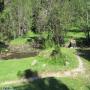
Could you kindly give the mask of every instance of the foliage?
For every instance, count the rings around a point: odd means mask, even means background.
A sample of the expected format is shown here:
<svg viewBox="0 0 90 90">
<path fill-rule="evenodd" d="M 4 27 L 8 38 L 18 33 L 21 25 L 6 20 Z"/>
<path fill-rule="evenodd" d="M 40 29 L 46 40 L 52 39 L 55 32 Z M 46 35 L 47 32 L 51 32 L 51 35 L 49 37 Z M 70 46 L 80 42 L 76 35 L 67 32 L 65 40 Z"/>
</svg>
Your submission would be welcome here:
<svg viewBox="0 0 90 90">
<path fill-rule="evenodd" d="M 1 40 L 9 40 L 14 39 L 18 37 L 27 35 L 27 32 L 31 32 L 29 31 L 31 30 L 36 33 L 40 33 L 41 36 L 43 32 L 48 32 L 48 41 L 50 41 L 51 39 L 52 44 L 55 41 L 57 44 L 61 44 L 62 42 L 63 36 L 65 32 L 62 30 L 66 30 L 64 31 L 71 29 L 72 27 L 76 27 L 82 30 L 83 29 L 89 36 L 89 32 L 87 31 L 87 27 L 89 27 L 90 18 L 89 15 L 90 4 L 89 0 L 85 1 L 85 0 L 52 0 L 54 1 L 50 0 L 26 0 L 28 1 L 22 0 L 24 1 L 20 0 L 19 1 L 13 0 L 14 1 L 9 0 L 11 1 L 4 1 L 5 2 L 5 6 L 4 10 L 0 13 L 0 25 L 3 27 L 0 27 L 0 36 Z M 52 38 L 55 37 L 54 41 L 53 41 Z"/>
</svg>

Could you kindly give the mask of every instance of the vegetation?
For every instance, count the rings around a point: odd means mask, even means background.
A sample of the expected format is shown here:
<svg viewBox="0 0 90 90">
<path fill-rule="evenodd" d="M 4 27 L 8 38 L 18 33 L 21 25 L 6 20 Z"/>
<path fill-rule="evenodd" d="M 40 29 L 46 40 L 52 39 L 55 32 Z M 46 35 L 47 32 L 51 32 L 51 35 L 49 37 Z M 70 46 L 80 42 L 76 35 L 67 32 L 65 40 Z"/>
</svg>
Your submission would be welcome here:
<svg viewBox="0 0 90 90">
<path fill-rule="evenodd" d="M 63 54 L 65 54 L 65 56 L 61 56 L 60 58 L 62 59 L 57 58 L 58 60 L 51 59 L 48 57 L 44 56 L 44 54 L 48 54 L 49 55 L 51 51 L 50 49 L 45 51 L 43 51 L 38 55 L 40 56 L 33 57 L 29 58 L 31 57 L 20 59 L 16 59 L 4 61 L 2 59 L 0 62 L 0 68 L 1 66 L 0 71 L 1 71 L 0 74 L 0 80 L 13 80 L 18 79 L 18 72 L 22 72 L 27 69 L 32 69 L 30 70 L 38 71 L 40 74 L 41 72 L 56 71 L 54 72 L 61 70 L 59 71 L 65 70 L 69 70 L 73 68 L 77 67 L 78 63 L 79 62 L 75 60 L 77 59 L 76 56 L 72 53 L 74 53 L 74 50 L 71 50 L 73 51 L 69 54 L 71 55 L 67 54 L 69 50 L 64 48 L 62 48 Z M 66 61 L 70 64 L 68 65 L 65 64 Z"/>
<path fill-rule="evenodd" d="M 85 3 L 85 0 L 74 0 L 76 1 L 68 0 L 64 1 L 60 0 L 55 0 L 51 1 L 41 0 L 34 1 L 28 0 L 27 2 L 24 0 L 23 1 L 21 0 L 18 1 L 14 0 L 15 1 L 7 0 L 9 1 L 4 1 L 5 9 L 4 8 L 3 13 L 0 13 L 0 25 L 4 26 L 2 27 L 1 28 L 1 36 L 0 34 L 1 40 L 5 40 L 9 39 L 9 40 L 17 38 L 18 36 L 22 36 L 26 34 L 28 31 L 33 30 L 31 31 L 40 33 L 38 32 L 48 31 L 48 33 L 52 32 L 53 35 L 56 36 L 60 37 L 61 32 L 64 30 L 71 29 L 72 27 L 76 27 L 83 31 L 83 30 L 85 31 L 87 36 L 90 34 L 88 33 L 89 27 L 89 0 L 87 0 Z M 63 35 L 62 33 L 61 37 Z M 49 39 L 51 37 L 47 38 Z M 50 35 L 49 36 L 53 36 L 51 35 Z M 54 19 L 54 23 L 53 21 Z"/>
<path fill-rule="evenodd" d="M 69 78 L 54 78 L 50 77 L 52 78 L 47 78 L 36 80 L 35 81 L 25 85 L 26 84 L 16 85 L 11 85 L 13 86 L 8 85 L 7 87 L 16 89 L 17 90 L 31 90 L 29 89 L 36 90 L 43 90 L 41 89 L 48 90 L 78 90 L 76 89 L 83 90 L 88 90 L 90 89 L 86 86 L 84 80 L 83 82 L 83 78 L 82 80 L 80 79 L 79 79 L 75 78 L 77 79 Z M 38 86 L 41 85 L 41 87 Z"/>
<path fill-rule="evenodd" d="M 27 79 L 27 83 L 19 83 L 19 85 L 11 83 L 11 85 L 6 86 L 13 88 L 11 89 L 20 90 L 43 90 L 41 89 L 48 90 L 90 90 L 90 72 L 89 74 L 90 62 L 90 0 L 0 0 L 0 83 L 7 81 L 7 80 L 11 81 L 16 80 L 16 81 L 25 78 Z M 63 73 L 69 71 L 72 75 L 69 77 L 58 78 L 54 77 L 48 77 L 42 78 L 38 76 L 41 74 L 46 73 L 59 72 Z M 70 72 L 73 70 L 78 69 L 79 65 L 83 64 L 84 69 L 85 67 L 85 73 L 79 73 L 78 71 L 78 74 Z M 29 83 L 30 76 L 35 78 L 37 75 L 38 79 Z M 81 58 L 82 63 L 78 61 L 80 61 L 77 57 Z M 74 78 L 73 73 L 75 76 Z"/>
</svg>

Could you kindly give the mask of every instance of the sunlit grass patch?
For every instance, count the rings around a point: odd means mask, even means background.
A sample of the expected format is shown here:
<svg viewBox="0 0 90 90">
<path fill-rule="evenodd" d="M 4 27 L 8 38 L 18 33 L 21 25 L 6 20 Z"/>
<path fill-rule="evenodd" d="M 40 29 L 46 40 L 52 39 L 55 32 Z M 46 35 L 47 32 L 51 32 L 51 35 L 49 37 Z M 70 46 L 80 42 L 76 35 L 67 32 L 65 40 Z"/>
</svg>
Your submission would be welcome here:
<svg viewBox="0 0 90 90">
<path fill-rule="evenodd" d="M 41 51 L 44 53 L 42 55 L 42 53 L 37 56 L 35 57 L 24 58 L 20 59 L 4 60 L 0 60 L 0 80 L 13 80 L 18 79 L 17 74 L 20 70 L 22 72 L 27 69 L 32 69 L 30 70 L 36 71 L 40 73 L 45 72 L 50 72 L 48 71 L 52 72 L 57 71 L 69 70 L 74 68 L 77 67 L 78 63 L 77 59 L 75 55 L 75 51 L 74 49 L 62 48 L 61 49 L 62 55 L 59 56 L 56 61 L 53 59 L 50 58 L 52 57 L 47 55 L 51 55 L 50 54 L 53 49 L 52 48 L 47 50 L 43 51 L 45 50 Z"/>
</svg>

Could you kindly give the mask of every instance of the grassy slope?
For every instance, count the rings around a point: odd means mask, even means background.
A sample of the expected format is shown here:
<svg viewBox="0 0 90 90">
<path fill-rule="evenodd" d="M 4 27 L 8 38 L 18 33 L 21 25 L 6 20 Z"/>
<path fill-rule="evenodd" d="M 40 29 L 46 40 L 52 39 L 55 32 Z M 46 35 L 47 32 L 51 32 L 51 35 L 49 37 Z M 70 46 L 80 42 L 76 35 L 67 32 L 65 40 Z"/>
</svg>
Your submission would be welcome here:
<svg viewBox="0 0 90 90">
<path fill-rule="evenodd" d="M 68 54 L 67 55 L 67 57 L 64 57 L 64 56 L 58 59 L 59 62 L 60 60 L 60 62 L 64 60 L 68 61 L 69 63 L 69 65 L 64 65 L 60 63 L 56 63 L 58 62 L 54 63 L 54 62 L 49 60 L 51 58 L 47 56 L 44 55 L 48 54 L 45 52 L 48 52 L 49 55 L 50 49 L 45 51 L 44 51 L 42 51 L 39 55 L 39 56 L 31 58 L 15 59 L 17 60 L 13 59 L 15 60 L 6 60 L 8 61 L 2 60 L 0 62 L 0 80 L 12 80 L 17 79 L 17 74 L 19 71 L 23 71 L 27 69 L 30 69 L 35 70 L 39 72 L 49 71 L 53 71 L 66 70 L 74 68 L 78 65 L 78 63 L 74 54 L 73 55 L 74 50 L 70 50 L 72 51 Z M 63 53 L 64 54 L 68 53 L 69 51 L 69 49 L 62 48 L 61 50 Z M 35 60 L 36 62 L 36 64 L 32 66 L 32 64 Z M 45 65 L 47 66 L 44 66 Z"/>
</svg>

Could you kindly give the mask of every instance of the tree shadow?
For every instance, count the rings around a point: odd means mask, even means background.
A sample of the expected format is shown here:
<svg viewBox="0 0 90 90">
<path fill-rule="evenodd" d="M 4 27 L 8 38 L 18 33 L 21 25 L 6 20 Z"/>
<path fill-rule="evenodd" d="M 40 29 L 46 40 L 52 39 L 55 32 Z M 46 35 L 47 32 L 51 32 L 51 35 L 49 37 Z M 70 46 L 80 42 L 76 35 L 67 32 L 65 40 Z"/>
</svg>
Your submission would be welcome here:
<svg viewBox="0 0 90 90">
<path fill-rule="evenodd" d="M 63 30 L 67 32 L 72 32 L 77 33 L 82 32 L 82 30 L 74 29 L 72 30 Z"/>
<path fill-rule="evenodd" d="M 1 42 L 0 40 L 0 53 L 4 51 L 4 50 L 8 48 L 9 44 L 8 46 L 5 42 Z"/>
<path fill-rule="evenodd" d="M 90 40 L 88 40 L 85 38 L 77 38 L 76 41 L 78 47 L 89 47 L 90 45 Z"/>
<path fill-rule="evenodd" d="M 9 46 L 4 43 L 6 42 L 1 42 L 0 40 L 0 48 L 7 48 Z"/>
<path fill-rule="evenodd" d="M 44 78 L 42 79 L 40 78 L 29 83 L 21 86 L 14 87 L 15 90 L 69 90 L 69 89 L 65 84 L 60 81 L 59 81 L 53 77 L 48 77 L 50 78 Z"/>
<path fill-rule="evenodd" d="M 33 71 L 29 69 L 25 69 L 27 70 L 22 71 L 24 72 L 20 71 L 18 72 L 17 75 L 19 78 L 23 78 L 27 80 L 28 82 L 30 79 L 34 80 L 38 78 L 39 78 L 39 76 L 37 72 L 38 71 Z"/>
<path fill-rule="evenodd" d="M 90 61 L 90 49 L 89 48 L 85 49 L 81 48 L 83 49 L 77 49 L 78 54 L 85 59 L 85 60 Z"/>
<path fill-rule="evenodd" d="M 88 90 L 90 90 L 90 86 L 87 86 Z"/>
<path fill-rule="evenodd" d="M 40 78 L 37 72 L 38 71 L 33 71 L 29 69 L 26 70 L 22 73 L 20 73 L 19 71 L 18 76 L 22 78 L 22 77 L 28 80 L 27 81 L 27 82 L 22 84 L 19 86 L 12 87 L 16 90 L 69 90 L 69 89 L 64 83 L 59 80 L 58 80 L 55 78 L 54 77 Z"/>
</svg>

